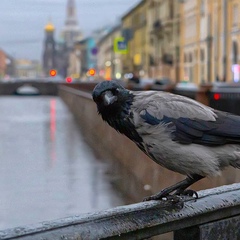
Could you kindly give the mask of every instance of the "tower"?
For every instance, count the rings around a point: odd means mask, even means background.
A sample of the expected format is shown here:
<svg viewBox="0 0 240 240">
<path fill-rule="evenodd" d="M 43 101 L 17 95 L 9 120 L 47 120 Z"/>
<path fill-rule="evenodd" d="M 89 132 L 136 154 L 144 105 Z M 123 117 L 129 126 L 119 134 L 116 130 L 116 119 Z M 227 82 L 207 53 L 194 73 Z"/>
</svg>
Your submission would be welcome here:
<svg viewBox="0 0 240 240">
<path fill-rule="evenodd" d="M 74 45 L 74 42 L 80 38 L 82 36 L 78 25 L 76 9 L 76 5 L 75 0 L 67 0 L 67 4 L 66 15 L 65 25 L 63 31 L 63 36 L 67 46 L 68 50 L 72 50 Z"/>
<path fill-rule="evenodd" d="M 49 72 L 50 70 L 55 68 L 56 67 L 55 58 L 56 51 L 55 48 L 54 31 L 55 29 L 54 25 L 49 21 L 44 30 L 45 30 L 44 50 L 43 55 L 43 68 L 45 76 L 49 76 Z"/>
</svg>

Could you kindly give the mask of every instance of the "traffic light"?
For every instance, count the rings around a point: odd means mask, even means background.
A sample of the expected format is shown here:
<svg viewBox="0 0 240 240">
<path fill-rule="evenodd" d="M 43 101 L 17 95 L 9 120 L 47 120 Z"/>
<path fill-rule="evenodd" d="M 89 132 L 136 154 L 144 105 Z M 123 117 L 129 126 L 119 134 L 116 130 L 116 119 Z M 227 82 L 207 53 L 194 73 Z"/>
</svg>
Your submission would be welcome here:
<svg viewBox="0 0 240 240">
<path fill-rule="evenodd" d="M 94 76 L 96 74 L 96 70 L 94 68 L 90 68 L 88 71 L 88 75 L 90 76 Z"/>
<path fill-rule="evenodd" d="M 55 69 L 51 69 L 49 72 L 50 76 L 53 77 L 57 75 L 57 71 Z"/>
<path fill-rule="evenodd" d="M 216 100 L 220 100 L 221 97 L 219 93 L 214 93 L 213 97 L 215 101 Z"/>
<path fill-rule="evenodd" d="M 72 82 L 72 78 L 71 77 L 67 77 L 66 80 L 67 83 L 71 83 Z"/>
</svg>

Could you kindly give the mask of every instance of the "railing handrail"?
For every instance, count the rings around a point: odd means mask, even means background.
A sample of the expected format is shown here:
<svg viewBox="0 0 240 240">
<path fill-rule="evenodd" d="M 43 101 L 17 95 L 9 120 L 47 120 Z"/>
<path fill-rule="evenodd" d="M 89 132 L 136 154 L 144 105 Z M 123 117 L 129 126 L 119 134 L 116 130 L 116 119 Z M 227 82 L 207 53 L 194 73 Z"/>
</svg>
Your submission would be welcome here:
<svg viewBox="0 0 240 240">
<path fill-rule="evenodd" d="M 51 240 L 60 239 L 104 239 L 108 238 L 133 239 L 144 239 L 164 233 L 211 222 L 240 215 L 240 183 L 199 191 L 199 198 L 196 200 L 192 198 L 186 198 L 182 201 L 178 202 L 164 201 L 157 201 L 143 202 L 135 204 L 113 208 L 108 210 L 71 217 L 54 221 L 50 221 L 25 227 L 21 227 L 0 231 L 0 239 L 21 239 L 25 240 L 30 239 L 47 239 Z"/>
<path fill-rule="evenodd" d="M 59 89 L 61 89 L 65 91 L 73 94 L 76 95 L 89 99 L 92 99 L 92 97 L 91 93 L 84 91 L 83 91 L 79 89 L 72 88 L 71 86 L 61 85 L 60 84 Z"/>
</svg>

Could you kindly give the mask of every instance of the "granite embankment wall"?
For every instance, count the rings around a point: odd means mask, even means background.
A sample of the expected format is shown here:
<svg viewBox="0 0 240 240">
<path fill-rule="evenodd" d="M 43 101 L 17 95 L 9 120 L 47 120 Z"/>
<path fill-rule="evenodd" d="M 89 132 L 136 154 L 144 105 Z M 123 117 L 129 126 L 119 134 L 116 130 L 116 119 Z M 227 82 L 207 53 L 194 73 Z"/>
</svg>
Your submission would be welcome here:
<svg viewBox="0 0 240 240">
<path fill-rule="evenodd" d="M 122 192 L 135 201 L 140 201 L 144 197 L 157 192 L 161 189 L 182 180 L 184 176 L 167 170 L 158 165 L 151 160 L 143 153 L 128 139 L 124 136 L 118 133 L 104 122 L 97 113 L 96 105 L 93 101 L 89 90 L 81 91 L 78 89 L 67 86 L 61 86 L 59 90 L 59 95 L 69 108 L 75 117 L 86 140 L 101 158 L 109 162 L 111 171 L 115 177 L 114 181 L 116 185 Z M 191 187 L 195 190 L 198 190 L 236 182 L 240 181 L 240 171 L 229 167 L 220 177 L 202 180 Z"/>
</svg>

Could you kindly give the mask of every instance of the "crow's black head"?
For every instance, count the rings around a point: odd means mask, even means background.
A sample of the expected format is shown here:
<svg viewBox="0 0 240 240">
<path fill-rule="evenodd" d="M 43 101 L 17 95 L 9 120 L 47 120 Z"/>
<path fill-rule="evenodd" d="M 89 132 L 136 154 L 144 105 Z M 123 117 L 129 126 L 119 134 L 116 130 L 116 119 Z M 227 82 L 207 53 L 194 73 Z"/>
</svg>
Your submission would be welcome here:
<svg viewBox="0 0 240 240">
<path fill-rule="evenodd" d="M 138 134 L 132 122 L 132 115 L 130 109 L 133 102 L 134 97 L 133 93 L 121 86 L 118 81 L 105 81 L 100 83 L 94 88 L 92 96 L 97 105 L 98 111 L 101 115 L 103 119 L 108 122 L 108 124 L 121 133 L 124 134 L 140 146 L 142 141 L 142 139 Z"/>
<path fill-rule="evenodd" d="M 92 94 L 93 98 L 93 99 L 97 105 L 98 109 L 98 112 L 102 115 L 103 119 L 107 121 L 111 118 L 114 117 L 119 117 L 123 115 L 121 114 L 127 113 L 128 110 L 131 104 L 132 98 L 132 94 L 119 83 L 120 82 L 114 81 L 105 81 L 98 84 L 97 85 L 94 89 Z"/>
</svg>

